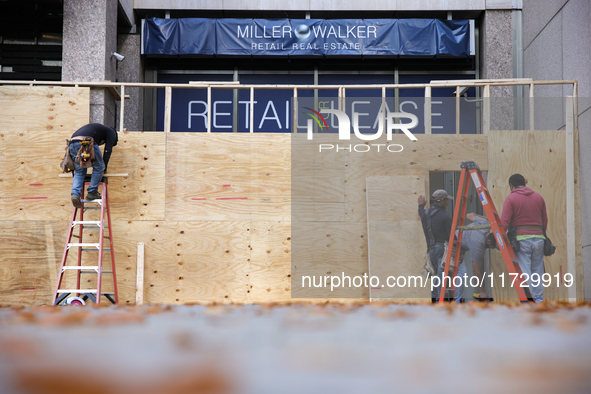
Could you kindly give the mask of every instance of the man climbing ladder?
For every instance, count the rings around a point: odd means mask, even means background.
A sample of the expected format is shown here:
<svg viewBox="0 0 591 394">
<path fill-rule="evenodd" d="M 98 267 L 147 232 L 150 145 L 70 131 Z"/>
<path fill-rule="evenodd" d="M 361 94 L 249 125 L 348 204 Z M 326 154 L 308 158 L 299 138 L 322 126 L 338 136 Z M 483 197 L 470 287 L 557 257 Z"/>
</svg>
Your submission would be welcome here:
<svg viewBox="0 0 591 394">
<path fill-rule="evenodd" d="M 113 128 L 97 123 L 90 123 L 77 130 L 72 136 L 69 147 L 70 154 L 75 164 L 75 168 L 72 185 L 71 198 L 73 205 L 77 208 L 82 208 L 81 202 L 84 183 L 88 168 L 92 167 L 93 171 L 88 189 L 87 200 L 97 200 L 101 198 L 98 187 L 106 171 L 113 147 L 117 145 L 118 139 L 117 132 Z M 105 144 L 104 155 L 102 155 L 99 146 Z"/>
</svg>

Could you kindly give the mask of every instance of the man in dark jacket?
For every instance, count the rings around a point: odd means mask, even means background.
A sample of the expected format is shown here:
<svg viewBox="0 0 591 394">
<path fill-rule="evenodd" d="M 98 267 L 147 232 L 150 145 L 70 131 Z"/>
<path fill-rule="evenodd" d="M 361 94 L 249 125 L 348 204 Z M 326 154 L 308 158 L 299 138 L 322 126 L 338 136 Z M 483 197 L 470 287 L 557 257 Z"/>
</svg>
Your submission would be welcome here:
<svg viewBox="0 0 591 394">
<path fill-rule="evenodd" d="M 81 198 L 88 167 L 92 166 L 93 170 L 86 200 L 96 200 L 102 198 L 98 191 L 98 187 L 106 170 L 111 154 L 113 146 L 117 145 L 118 139 L 117 132 L 113 128 L 97 123 L 90 123 L 77 130 L 72 136 L 70 144 L 70 154 L 74 161 L 75 165 L 71 195 L 71 199 L 74 206 L 78 208 L 82 207 Z M 95 146 L 88 148 L 93 150 L 94 154 L 94 161 L 87 164 L 84 163 L 84 159 L 75 160 L 88 137 L 92 137 Z M 104 155 L 102 155 L 99 146 L 105 144 Z"/>
<path fill-rule="evenodd" d="M 432 195 L 432 206 L 427 210 L 423 209 L 426 202 L 425 197 L 421 195 L 418 199 L 419 207 L 418 211 L 421 218 L 423 229 L 429 250 L 431 261 L 437 270 L 437 275 L 441 277 L 444 271 L 441 267 L 441 263 L 444 257 L 444 244 L 449 241 L 451 232 L 452 222 L 451 216 L 446 210 L 449 199 L 454 199 L 444 189 L 438 189 Z M 436 302 L 439 298 L 440 286 L 432 289 L 432 302 Z M 431 219 L 431 231 L 433 235 L 432 241 L 428 229 L 428 215 Z"/>
<path fill-rule="evenodd" d="M 525 186 L 525 178 L 519 174 L 514 174 L 509 179 L 511 194 L 505 199 L 501 219 L 503 225 L 507 230 L 515 226 L 517 238 L 519 242 L 519 250 L 515 254 L 522 272 L 527 275 L 527 281 L 533 299 L 536 303 L 544 301 L 542 278 L 544 272 L 544 236 L 542 231 L 546 229 L 548 221 L 545 202 L 542 196 L 538 193 Z M 539 286 L 533 286 L 532 278 L 535 274 L 540 275 L 535 279 Z"/>
</svg>

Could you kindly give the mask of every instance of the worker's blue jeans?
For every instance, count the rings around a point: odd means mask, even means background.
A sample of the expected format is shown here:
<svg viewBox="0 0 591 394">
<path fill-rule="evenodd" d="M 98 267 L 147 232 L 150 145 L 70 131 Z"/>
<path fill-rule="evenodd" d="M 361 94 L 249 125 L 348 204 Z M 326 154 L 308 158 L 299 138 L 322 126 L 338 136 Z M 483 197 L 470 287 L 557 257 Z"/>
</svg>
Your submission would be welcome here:
<svg viewBox="0 0 591 394">
<path fill-rule="evenodd" d="M 522 273 L 527 274 L 529 289 L 533 299 L 537 303 L 542 302 L 544 299 L 542 277 L 544 273 L 544 265 L 543 261 L 544 255 L 544 240 L 540 238 L 531 238 L 519 241 L 520 248 L 516 255 Z M 531 279 L 532 274 L 539 274 L 539 286 L 533 286 Z"/>
<path fill-rule="evenodd" d="M 81 145 L 79 141 L 73 141 L 69 147 L 71 156 L 75 164 L 75 169 L 73 177 L 72 189 L 71 193 L 83 198 L 82 193 L 87 172 L 87 168 L 83 168 L 75 160 L 76 157 Z M 97 191 L 105 169 L 105 167 L 100 149 L 98 145 L 94 144 L 95 161 L 92 166 L 93 170 L 89 187 L 87 188 L 88 192 L 93 192 Z"/>
<path fill-rule="evenodd" d="M 430 253 L 431 261 L 435 266 L 437 270 L 437 275 L 440 279 L 440 284 L 442 283 L 444 272 L 444 270 L 441 266 L 442 262 L 445 258 L 444 253 L 444 244 L 437 244 L 431 249 Z M 462 278 L 461 284 L 455 287 L 454 294 L 454 298 L 456 302 L 461 302 L 465 285 L 463 277 L 466 272 L 465 264 L 461 263 L 458 268 L 457 276 Z M 439 299 L 441 289 L 441 285 L 433 288 L 431 297 L 437 302 Z M 459 278 L 454 284 L 459 284 Z M 449 284 L 446 282 L 446 286 Z"/>
</svg>

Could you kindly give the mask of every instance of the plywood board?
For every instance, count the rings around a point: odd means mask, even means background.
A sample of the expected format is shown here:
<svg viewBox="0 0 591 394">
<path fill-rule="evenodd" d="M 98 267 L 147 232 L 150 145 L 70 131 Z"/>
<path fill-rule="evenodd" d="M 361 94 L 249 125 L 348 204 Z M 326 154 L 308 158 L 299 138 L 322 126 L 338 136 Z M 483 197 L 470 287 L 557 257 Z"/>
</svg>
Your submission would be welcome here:
<svg viewBox="0 0 591 394">
<path fill-rule="evenodd" d="M 26 131 L 15 133 L 8 133 L 0 138 L 0 142 L 10 147 L 0 157 L 0 220 L 58 220 L 67 219 L 71 213 L 72 206 L 70 198 L 72 178 L 59 178 L 60 171 L 59 164 L 63 156 L 65 139 L 70 137 L 71 131 L 66 135 Z M 113 218 L 151 220 L 164 218 L 164 136 L 160 133 L 123 133 L 120 137 L 120 142 L 113 150 L 108 169 L 111 172 L 130 173 L 128 178 L 111 178 L 109 188 Z"/>
<path fill-rule="evenodd" d="M 289 301 L 291 297 L 291 227 L 290 223 L 253 222 L 250 229 L 251 241 L 249 246 L 251 251 L 249 274 L 249 287 L 247 291 L 249 302 Z"/>
<path fill-rule="evenodd" d="M 488 184 L 493 200 L 498 210 L 502 213 L 503 202 L 510 193 L 508 182 L 509 177 L 513 174 L 518 173 L 524 176 L 528 187 L 541 194 L 545 201 L 548 215 L 548 234 L 550 238 L 557 247 L 556 253 L 552 256 L 544 258 L 546 272 L 553 275 L 567 272 L 566 259 L 566 228 L 565 215 L 566 211 L 565 174 L 565 144 L 564 131 L 491 131 L 489 135 L 489 161 Z M 494 286 L 492 290 L 494 299 L 505 300 L 513 300 L 517 297 L 515 291 L 509 287 Z M 557 287 L 554 279 L 552 286 L 545 288 L 544 293 L 547 299 L 563 299 L 567 297 L 566 288 L 562 286 Z M 497 276 L 503 273 L 508 276 L 503 260 L 498 252 L 494 251 L 491 254 L 491 270 Z"/>
<path fill-rule="evenodd" d="M 114 177 L 109 179 L 109 197 L 112 220 L 164 220 L 165 192 L 165 175 L 166 137 L 164 133 L 142 132 L 121 132 L 119 136 L 118 145 L 114 147 L 108 168 L 108 172 L 119 173 L 128 173 L 129 177 Z"/>
<path fill-rule="evenodd" d="M 290 139 L 284 135 L 209 135 L 201 133 L 172 133 L 167 136 L 166 220 L 256 220 L 261 221 L 288 220 L 290 201 Z"/>
<path fill-rule="evenodd" d="M 324 276 L 352 277 L 361 276 L 368 273 L 367 255 L 367 229 L 366 224 L 338 222 L 309 222 L 293 221 L 291 225 L 292 229 L 292 297 L 299 298 L 348 298 L 367 299 L 369 293 L 367 287 L 344 286 L 338 287 L 331 290 L 330 285 L 326 287 L 323 280 Z M 317 284 L 323 281 L 322 286 L 312 287 L 302 284 L 305 276 L 315 278 Z"/>
<path fill-rule="evenodd" d="M 69 136 L 77 129 L 89 122 L 89 114 L 90 88 L 39 86 L 35 87 L 21 86 L 0 86 L 0 133 L 11 132 L 23 132 L 30 131 L 39 133 L 46 133 Z"/>
<path fill-rule="evenodd" d="M 64 221 L 0 221 L 0 284 L 0 305 L 30 305 L 51 304 L 56 283 L 57 273 L 61 260 L 68 222 Z"/>
<path fill-rule="evenodd" d="M 71 129 L 67 133 L 63 131 L 58 133 L 41 133 L 34 131 L 24 131 L 4 133 L 0 133 L 0 144 L 3 148 L 0 152 L 0 220 L 66 220 L 71 213 L 70 191 L 71 187 L 66 178 L 57 178 L 60 171 L 59 164 L 64 155 L 65 139 L 70 137 Z"/>
<path fill-rule="evenodd" d="M 425 181 L 423 176 L 372 176 L 367 178 L 367 197 L 369 269 L 370 276 L 376 276 L 379 280 L 379 285 L 370 286 L 370 299 L 391 299 L 430 298 L 429 282 L 420 275 L 423 268 L 426 246 L 418 209 L 417 199 L 419 195 L 425 195 Z M 396 283 L 404 286 L 393 285 Z"/>
<path fill-rule="evenodd" d="M 424 177 L 420 176 L 371 176 L 366 178 L 368 220 L 373 221 L 389 222 L 408 221 L 417 221 L 418 216 L 417 211 L 418 207 L 417 202 L 419 195 L 425 195 L 424 181 Z"/>
<path fill-rule="evenodd" d="M 135 303 L 136 265 L 137 242 L 145 242 L 144 265 L 144 303 L 159 303 L 178 304 L 209 301 L 226 302 L 247 302 L 248 272 L 250 253 L 250 222 L 226 222 L 206 221 L 202 222 L 134 221 L 119 221 L 114 224 L 113 232 L 117 272 L 118 286 L 122 303 Z"/>
</svg>

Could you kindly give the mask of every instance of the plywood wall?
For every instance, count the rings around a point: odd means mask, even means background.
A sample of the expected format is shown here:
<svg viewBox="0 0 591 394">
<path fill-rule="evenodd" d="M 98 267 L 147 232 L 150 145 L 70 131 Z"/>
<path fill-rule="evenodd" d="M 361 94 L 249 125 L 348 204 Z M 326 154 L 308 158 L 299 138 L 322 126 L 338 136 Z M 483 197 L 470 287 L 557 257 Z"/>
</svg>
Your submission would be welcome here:
<svg viewBox="0 0 591 394">
<path fill-rule="evenodd" d="M 487 145 L 485 136 L 432 135 L 419 137 L 418 141 L 412 143 L 405 135 L 395 135 L 389 143 L 385 138 L 371 142 L 377 144 L 401 144 L 405 149 L 398 153 L 379 152 L 375 149 L 365 153 L 343 150 L 319 151 L 318 144 L 342 144 L 334 134 L 321 134 L 314 137 L 314 149 L 308 149 L 311 145 L 306 136 L 301 134 L 292 137 L 292 267 L 292 295 L 305 298 L 320 297 L 355 297 L 369 299 L 371 290 L 366 287 L 336 289 L 302 287 L 303 276 L 356 276 L 368 273 L 369 269 L 366 178 L 376 176 L 392 177 L 399 180 L 398 193 L 392 185 L 388 190 L 393 193 L 388 210 L 406 217 L 411 222 L 418 219 L 418 208 L 416 192 L 428 190 L 427 180 L 430 171 L 454 171 L 459 169 L 462 161 L 477 161 L 485 171 L 487 167 Z M 420 275 L 424 257 L 416 255 L 417 243 L 424 256 L 426 245 L 423 236 L 415 231 L 418 227 L 405 221 L 400 227 L 389 232 L 393 237 L 395 232 L 403 233 L 406 239 L 413 239 L 410 245 L 400 241 L 399 255 L 414 258 L 403 263 L 406 268 L 420 265 L 415 274 Z M 412 189 L 412 197 L 400 199 L 393 196 Z M 404 272 L 411 272 L 414 268 L 410 268 Z M 422 187 L 416 185 L 422 182 Z M 418 256 L 419 261 L 413 260 Z"/>
<path fill-rule="evenodd" d="M 423 269 L 426 247 L 419 247 L 424 236 L 421 221 L 417 212 L 419 195 L 427 195 L 425 187 L 425 180 L 423 176 L 372 176 L 366 178 L 367 198 L 369 265 L 369 274 L 380 279 L 380 286 L 370 286 L 371 300 L 388 299 L 404 300 L 425 299 L 430 299 L 430 281 L 421 276 L 422 282 L 409 281 L 411 277 L 419 277 Z M 408 247 L 414 243 L 415 247 Z"/>
<path fill-rule="evenodd" d="M 114 246 L 121 303 L 134 303 L 137 243 L 145 243 L 145 278 L 144 299 L 145 303 L 247 302 L 287 301 L 294 297 L 355 297 L 368 300 L 369 289 L 329 294 L 311 289 L 295 291 L 293 284 L 303 272 L 325 275 L 339 270 L 357 275 L 368 272 L 367 192 L 366 178 L 373 176 L 425 178 L 422 190 L 428 190 L 429 171 L 457 171 L 462 161 L 474 160 L 492 175 L 495 203 L 500 204 L 504 197 L 505 174 L 520 166 L 518 159 L 546 166 L 541 179 L 530 180 L 545 186 L 561 182 L 548 163 L 563 160 L 564 143 L 552 133 L 541 133 L 534 137 L 518 132 L 513 136 L 437 135 L 422 136 L 411 144 L 405 136 L 394 136 L 392 143 L 404 144 L 405 152 L 386 156 L 371 153 L 363 156 L 343 152 L 320 155 L 298 149 L 306 143 L 304 135 L 173 133 L 125 132 L 120 135 L 109 165 L 109 173 L 129 173 L 128 177 L 110 179 L 109 188 L 113 225 Z M 58 177 L 64 141 L 78 127 L 88 122 L 88 91 L 40 88 L 22 92 L 1 88 L 0 100 L 10 106 L 10 112 L 1 107 L 0 161 L 0 304 L 30 305 L 50 302 L 72 209 L 69 197 L 72 179 Z M 408 237 L 407 251 L 424 250 L 424 240 L 415 223 L 413 231 L 400 230 Z M 548 205 L 562 204 L 560 193 L 552 192 L 544 196 Z M 551 235 L 559 242 L 560 226 L 552 227 L 561 215 L 556 212 L 551 220 Z M 521 144 L 530 143 L 527 153 L 514 148 L 502 150 L 508 144 Z M 549 148 L 554 149 L 544 160 L 536 157 Z M 294 243 L 300 242 L 307 247 L 298 249 Z M 332 137 L 319 135 L 317 141 Z M 304 237 L 292 239 L 296 232 Z M 89 240 L 97 234 L 87 234 Z"/>
<path fill-rule="evenodd" d="M 33 87 L 0 87 L 0 220 L 60 220 L 70 209 L 69 193 L 62 193 L 63 181 L 57 178 L 55 170 L 51 165 L 57 163 L 58 167 L 64 152 L 66 141 L 75 130 L 89 122 L 89 88 Z"/>
<path fill-rule="evenodd" d="M 0 304 L 41 304 L 50 301 L 54 290 L 57 270 L 63 252 L 68 215 L 72 213 L 68 190 L 63 189 L 63 181 L 57 177 L 59 170 L 59 163 L 64 154 L 65 140 L 77 129 L 89 122 L 89 88 L 33 87 L 20 87 L 2 86 L 0 90 Z"/>
</svg>

